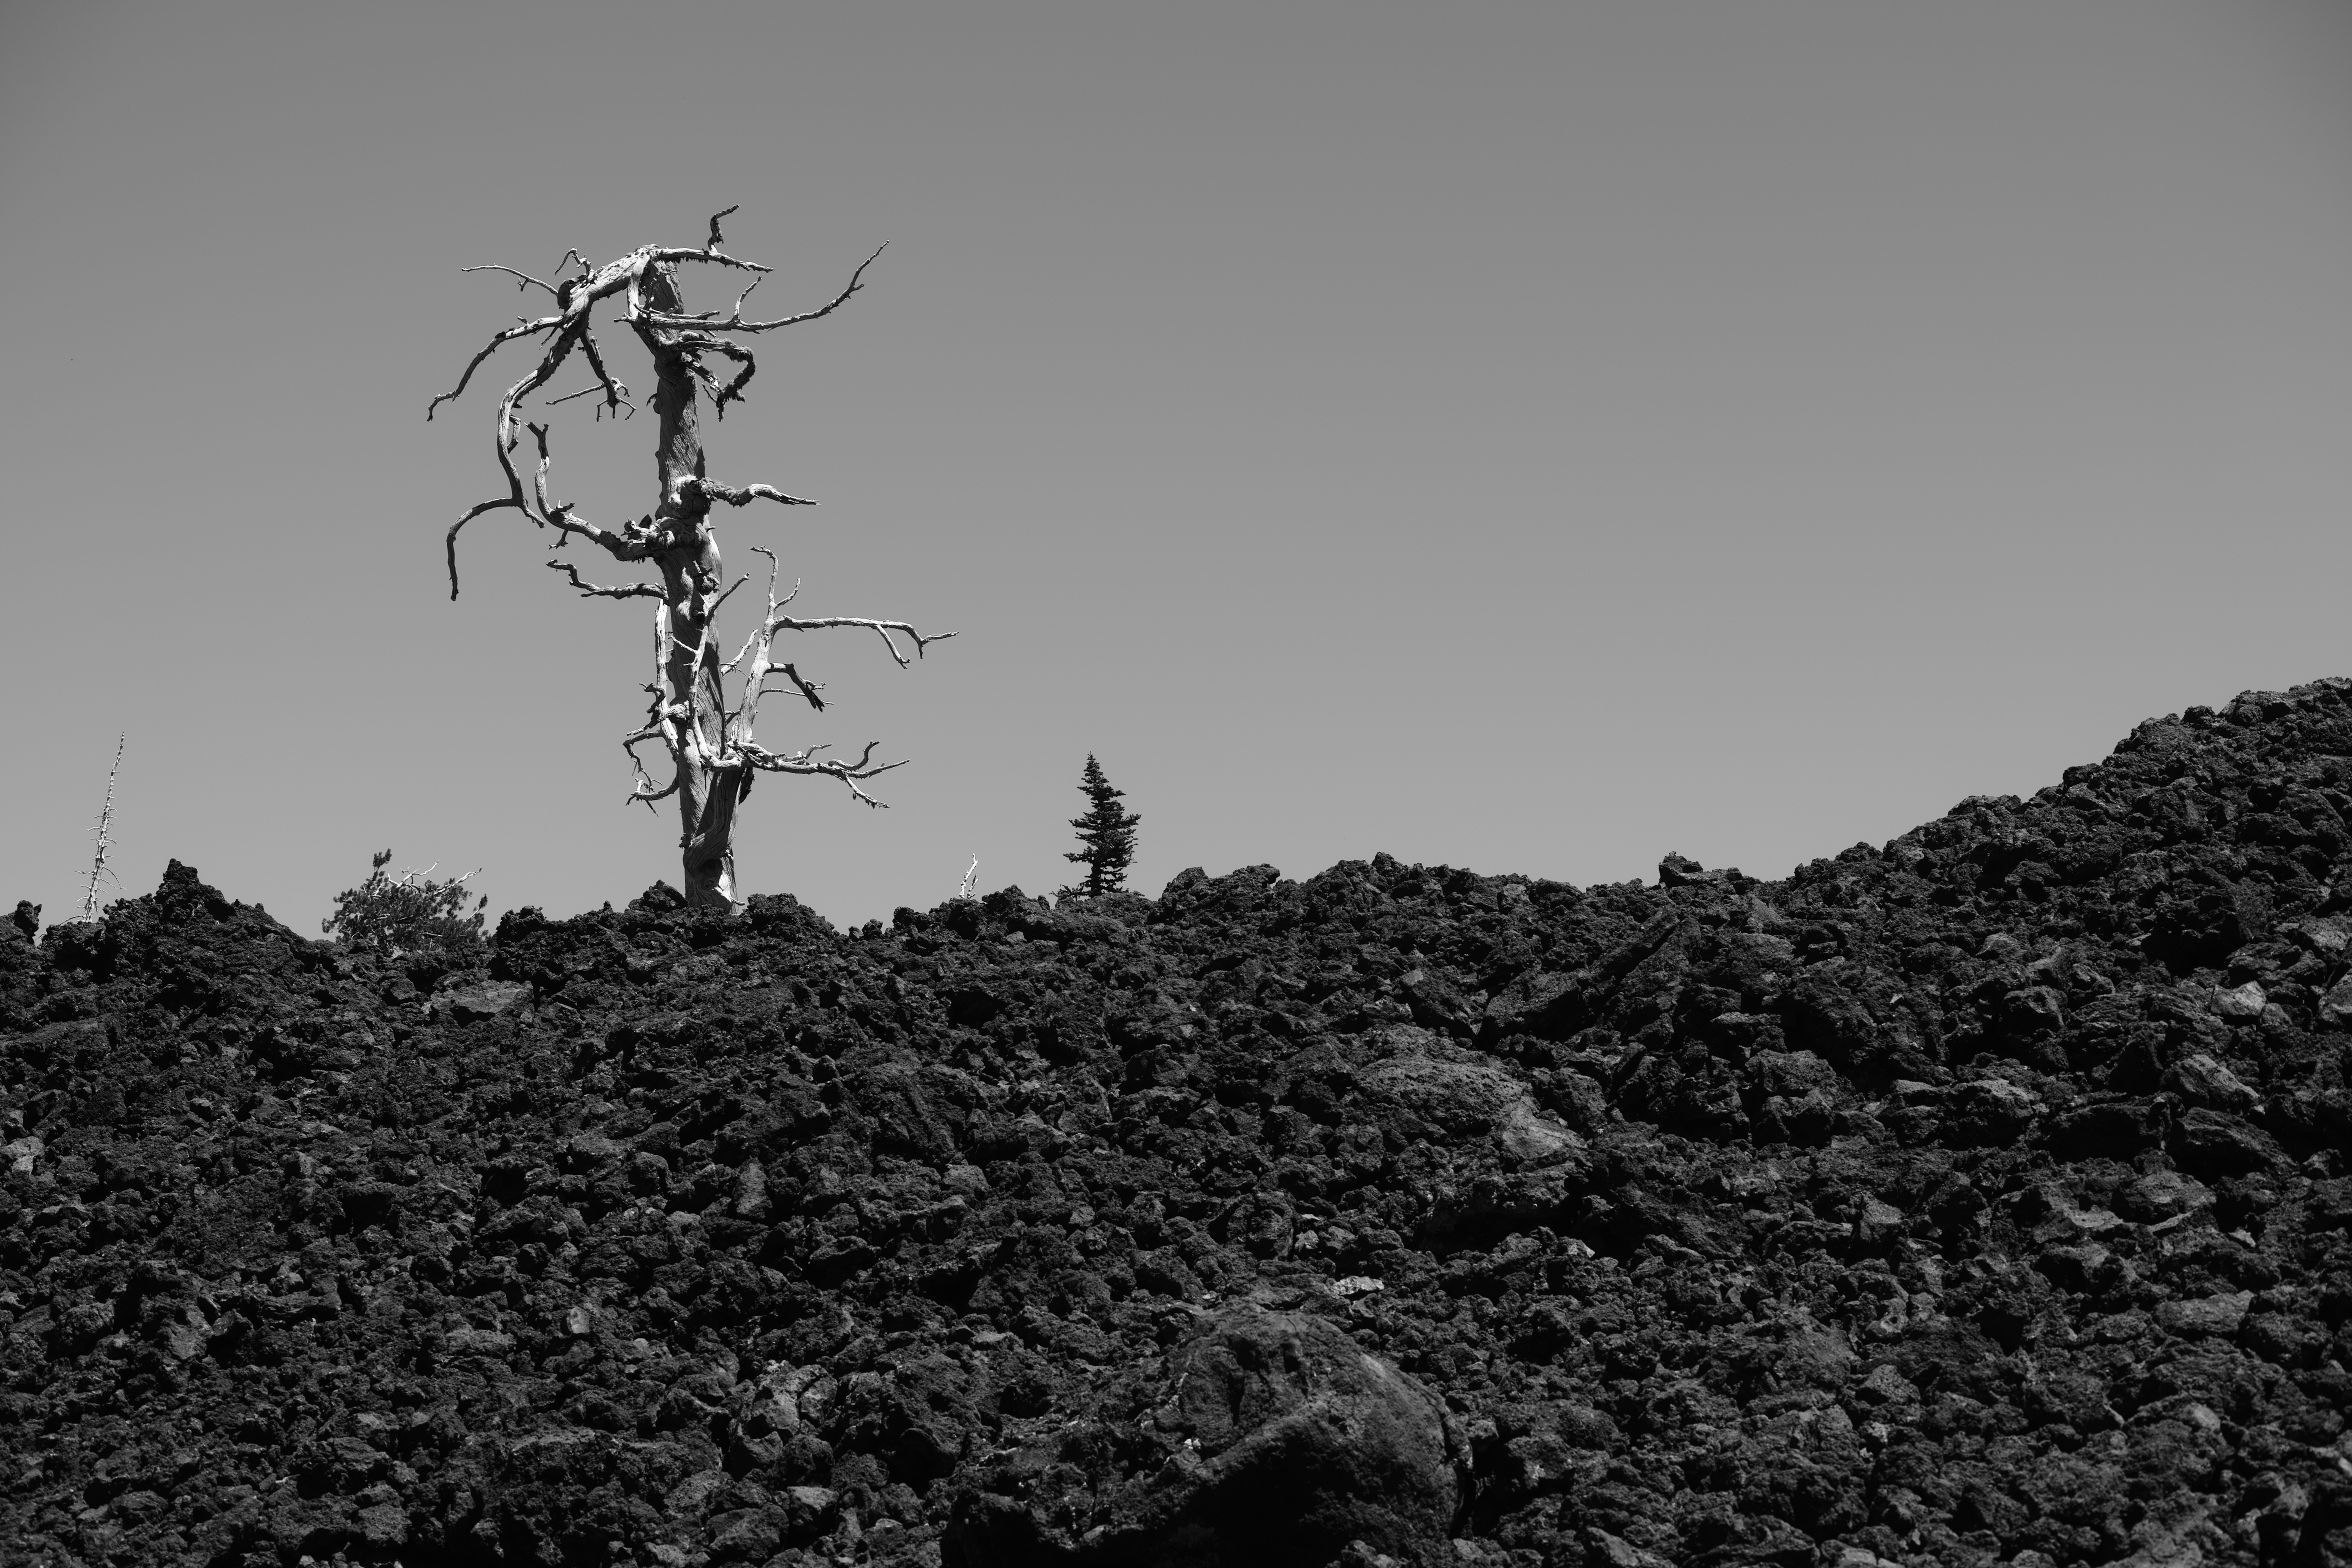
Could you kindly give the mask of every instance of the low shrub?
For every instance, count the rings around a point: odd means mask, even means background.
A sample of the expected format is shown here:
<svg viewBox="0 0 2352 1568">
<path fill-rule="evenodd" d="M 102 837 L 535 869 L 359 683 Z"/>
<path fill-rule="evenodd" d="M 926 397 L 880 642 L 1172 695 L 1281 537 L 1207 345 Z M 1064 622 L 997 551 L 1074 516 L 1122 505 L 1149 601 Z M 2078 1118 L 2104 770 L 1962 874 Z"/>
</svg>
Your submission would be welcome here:
<svg viewBox="0 0 2352 1568">
<path fill-rule="evenodd" d="M 322 931 L 347 948 L 389 957 L 434 952 L 454 952 L 480 948 L 488 898 L 481 895 L 467 913 L 470 892 L 466 884 L 475 873 L 438 881 L 430 877 L 431 868 L 387 876 L 385 869 L 392 854 L 389 848 L 372 857 L 372 874 L 363 884 L 335 895 L 336 912 L 322 921 Z"/>
</svg>

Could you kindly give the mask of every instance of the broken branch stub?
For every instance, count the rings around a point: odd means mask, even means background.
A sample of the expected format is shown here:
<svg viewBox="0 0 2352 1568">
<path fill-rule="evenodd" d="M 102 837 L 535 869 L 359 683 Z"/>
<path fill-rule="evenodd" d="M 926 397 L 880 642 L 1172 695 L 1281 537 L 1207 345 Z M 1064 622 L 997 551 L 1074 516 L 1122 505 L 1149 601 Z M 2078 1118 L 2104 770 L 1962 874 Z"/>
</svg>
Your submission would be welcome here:
<svg viewBox="0 0 2352 1568">
<path fill-rule="evenodd" d="M 859 786 L 904 762 L 874 762 L 875 742 L 854 762 L 823 755 L 824 742 L 778 752 L 754 738 L 759 704 L 773 674 L 820 712 L 822 685 L 772 657 L 777 634 L 856 626 L 874 630 L 900 668 L 953 633 L 923 634 L 907 620 L 853 616 L 792 616 L 782 611 L 797 594 L 776 596 L 779 564 L 772 551 L 767 607 L 734 659 L 720 663 L 713 621 L 743 579 L 728 585 L 711 519 L 715 502 L 740 509 L 757 500 L 793 507 L 815 504 L 769 483 L 728 484 L 708 479 L 698 416 L 706 395 L 715 415 L 740 399 L 759 368 L 753 350 L 736 339 L 827 317 L 858 291 L 881 247 L 858 265 L 841 291 L 818 309 L 767 321 L 746 320 L 743 307 L 770 268 L 722 252 L 721 223 L 736 207 L 713 215 L 702 247 L 646 246 L 599 266 L 568 250 L 551 282 L 500 263 L 464 268 L 500 274 L 552 296 L 554 311 L 499 331 L 470 359 L 453 389 L 429 401 L 426 417 L 464 395 L 477 372 L 507 342 L 541 340 L 539 363 L 504 390 L 494 411 L 493 452 L 506 491 L 468 507 L 447 530 L 446 546 L 452 599 L 458 597 L 457 534 L 477 517 L 510 509 L 554 534 L 551 552 L 579 537 L 619 562 L 649 563 L 653 579 L 609 585 L 586 580 L 574 563 L 551 556 L 543 563 L 583 598 L 656 599 L 653 679 L 644 723 L 623 740 L 633 768 L 632 803 L 678 797 L 686 895 L 694 904 L 734 905 L 733 813 L 758 771 L 835 777 L 869 807 L 885 805 Z M 611 370 L 591 327 L 600 307 L 635 335 L 652 359 L 656 382 L 647 400 L 658 424 L 656 507 L 615 530 L 587 521 L 571 501 L 550 499 L 551 424 L 520 420 L 520 410 L 534 398 L 546 409 L 593 395 L 595 416 L 634 414 L 641 405 Z M 678 289 L 679 270 L 690 263 L 751 275 L 729 313 L 688 311 Z M 593 385 L 550 397 L 542 392 L 576 352 L 593 378 Z M 637 747 L 653 741 L 669 752 L 674 776 L 664 785 L 646 772 Z M 525 428 L 536 446 L 536 465 L 527 485 L 513 458 Z M 727 702 L 723 683 L 743 665 L 737 703 Z M 724 382 L 712 369 L 713 359 L 732 367 Z"/>
</svg>

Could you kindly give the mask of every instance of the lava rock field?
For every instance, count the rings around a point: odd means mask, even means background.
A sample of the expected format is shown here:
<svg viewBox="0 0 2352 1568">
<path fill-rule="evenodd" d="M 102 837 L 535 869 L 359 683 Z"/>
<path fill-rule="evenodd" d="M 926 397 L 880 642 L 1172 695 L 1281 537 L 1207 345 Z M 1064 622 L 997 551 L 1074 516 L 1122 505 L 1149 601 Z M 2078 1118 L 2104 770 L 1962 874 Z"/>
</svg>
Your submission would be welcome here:
<svg viewBox="0 0 2352 1568">
<path fill-rule="evenodd" d="M 1372 859 L 1293 882 L 1263 867 L 1056 907 L 1011 889 L 843 933 L 784 896 L 711 915 L 658 886 L 622 911 L 509 914 L 473 967 L 377 960 L 300 937 L 181 867 L 93 922 L 0 924 L 0 1562 L 26 1564 L 463 1563 L 1425 1566 L 2352 1563 L 2352 682 L 2327 682 L 2152 721 L 2032 799 L 1970 797 L 1937 822 L 1765 882 L 1667 856 L 1656 882 L 1587 888 Z"/>
</svg>

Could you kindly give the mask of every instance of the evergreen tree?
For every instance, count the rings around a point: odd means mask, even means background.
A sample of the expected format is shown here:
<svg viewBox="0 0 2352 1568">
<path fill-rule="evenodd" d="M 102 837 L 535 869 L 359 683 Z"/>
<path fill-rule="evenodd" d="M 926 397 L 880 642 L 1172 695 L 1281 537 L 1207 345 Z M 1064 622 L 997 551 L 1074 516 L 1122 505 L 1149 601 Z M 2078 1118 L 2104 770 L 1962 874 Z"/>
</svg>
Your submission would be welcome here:
<svg viewBox="0 0 2352 1568">
<path fill-rule="evenodd" d="M 1125 794 L 1110 784 L 1094 755 L 1087 756 L 1080 788 L 1092 804 L 1087 814 L 1071 821 L 1083 848 L 1066 854 L 1066 859 L 1089 867 L 1085 879 L 1077 887 L 1063 890 L 1093 897 L 1120 889 L 1134 853 L 1134 843 L 1139 815 L 1123 810 L 1118 803 Z"/>
</svg>

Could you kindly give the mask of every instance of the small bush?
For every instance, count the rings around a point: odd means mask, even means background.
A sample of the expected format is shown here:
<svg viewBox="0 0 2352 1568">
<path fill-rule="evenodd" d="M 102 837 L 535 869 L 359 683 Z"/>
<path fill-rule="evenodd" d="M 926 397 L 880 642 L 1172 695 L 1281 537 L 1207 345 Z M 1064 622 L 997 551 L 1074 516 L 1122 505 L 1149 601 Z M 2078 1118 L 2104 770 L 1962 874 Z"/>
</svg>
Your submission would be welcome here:
<svg viewBox="0 0 2352 1568">
<path fill-rule="evenodd" d="M 474 873 L 437 882 L 429 876 L 430 868 L 387 877 L 384 868 L 392 856 L 389 848 L 373 856 L 372 874 L 365 883 L 335 895 L 336 912 L 322 922 L 322 931 L 348 948 L 391 957 L 480 948 L 488 898 L 482 895 L 467 914 L 469 891 L 465 885 Z"/>
</svg>

